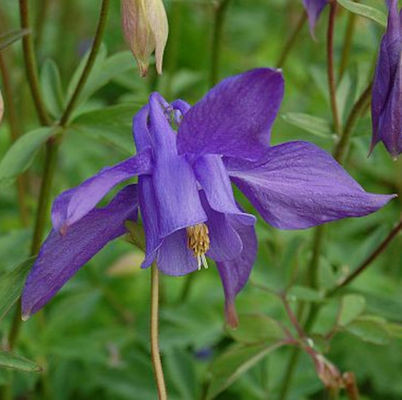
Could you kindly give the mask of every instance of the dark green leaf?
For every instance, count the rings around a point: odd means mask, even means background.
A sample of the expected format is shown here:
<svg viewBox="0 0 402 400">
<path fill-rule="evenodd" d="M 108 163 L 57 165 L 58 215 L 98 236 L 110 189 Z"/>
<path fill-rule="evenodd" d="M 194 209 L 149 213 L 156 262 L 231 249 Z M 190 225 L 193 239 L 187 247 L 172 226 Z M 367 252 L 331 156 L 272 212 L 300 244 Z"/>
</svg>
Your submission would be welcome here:
<svg viewBox="0 0 402 400">
<path fill-rule="evenodd" d="M 21 293 L 25 280 L 26 276 L 32 265 L 36 257 L 31 257 L 5 273 L 0 276 L 0 320 L 3 318 L 18 299 Z"/>
<path fill-rule="evenodd" d="M 228 333 L 237 341 L 247 344 L 263 343 L 267 345 L 271 342 L 276 342 L 284 338 L 284 332 L 277 321 L 263 314 L 241 314 L 239 317 L 239 326 L 235 329 L 228 328 Z"/>
<path fill-rule="evenodd" d="M 8 368 L 28 372 L 40 372 L 41 368 L 35 363 L 22 357 L 13 354 L 8 352 L 0 352 L 0 368 Z"/>
<path fill-rule="evenodd" d="M 232 348 L 217 358 L 212 364 L 210 369 L 211 379 L 208 389 L 207 395 L 207 399 L 212 399 L 229 386 L 265 356 L 283 344 L 279 342 L 270 346 L 263 345 L 241 346 L 237 346 Z"/>
<path fill-rule="evenodd" d="M 351 12 L 364 17 L 373 20 L 385 28 L 387 23 L 387 18 L 385 14 L 381 11 L 368 5 L 360 4 L 354 1 L 350 0 L 337 0 L 340 5 Z"/>
<path fill-rule="evenodd" d="M 342 297 L 341 301 L 340 310 L 338 318 L 338 324 L 341 326 L 345 326 L 353 321 L 364 311 L 366 303 L 364 297 L 360 295 L 356 295 L 350 294 L 351 295 L 346 295 Z"/>
<path fill-rule="evenodd" d="M 56 118 L 60 117 L 64 109 L 64 96 L 61 82 L 60 73 L 56 63 L 52 60 L 48 59 L 45 62 L 42 68 L 41 75 L 41 83 L 43 98 L 46 106 L 51 115 Z"/>
<path fill-rule="evenodd" d="M 9 149 L 3 158 L 0 162 L 0 183 L 4 180 L 8 180 L 15 177 L 25 171 L 29 167 L 42 144 L 53 135 L 56 133 L 55 128 L 51 127 L 42 127 L 25 134 L 16 141 Z"/>
</svg>

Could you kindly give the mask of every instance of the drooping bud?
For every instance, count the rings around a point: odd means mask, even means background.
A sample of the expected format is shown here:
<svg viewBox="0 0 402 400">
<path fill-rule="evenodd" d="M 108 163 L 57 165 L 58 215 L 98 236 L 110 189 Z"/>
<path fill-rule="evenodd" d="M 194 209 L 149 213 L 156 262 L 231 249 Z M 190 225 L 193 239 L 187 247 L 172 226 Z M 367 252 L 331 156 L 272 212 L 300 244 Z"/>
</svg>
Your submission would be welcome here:
<svg viewBox="0 0 402 400">
<path fill-rule="evenodd" d="M 3 117 L 4 109 L 4 105 L 3 98 L 0 90 L 0 124 L 1 122 Z"/>
<path fill-rule="evenodd" d="M 156 68 L 158 73 L 162 74 L 162 67 L 163 55 L 168 35 L 168 22 L 166 12 L 162 0 L 121 0 L 121 5 L 122 27 L 125 38 L 138 64 L 141 76 L 146 76 L 148 69 L 150 56 L 155 50 Z"/>
</svg>

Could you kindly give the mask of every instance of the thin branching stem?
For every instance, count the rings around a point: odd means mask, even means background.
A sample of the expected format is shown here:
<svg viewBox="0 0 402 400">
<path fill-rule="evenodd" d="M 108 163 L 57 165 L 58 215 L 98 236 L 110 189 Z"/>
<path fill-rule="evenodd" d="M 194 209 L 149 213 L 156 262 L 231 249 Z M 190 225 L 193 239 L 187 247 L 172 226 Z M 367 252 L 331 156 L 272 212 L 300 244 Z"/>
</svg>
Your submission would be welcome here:
<svg viewBox="0 0 402 400">
<path fill-rule="evenodd" d="M 38 117 L 42 125 L 47 126 L 52 122 L 46 110 L 41 93 L 38 75 L 38 71 L 34 48 L 32 35 L 30 28 L 30 12 L 28 0 L 19 0 L 20 10 L 20 19 L 21 29 L 30 31 L 29 33 L 22 38 L 23 48 L 23 53 L 26 73 L 32 96 Z"/>
<path fill-rule="evenodd" d="M 379 245 L 362 263 L 362 264 L 351 273 L 337 286 L 328 293 L 328 296 L 332 296 L 342 288 L 348 285 L 352 281 L 357 278 L 360 274 L 366 270 L 369 265 L 381 255 L 391 242 L 398 234 L 402 228 L 402 218 L 397 225 L 393 228 L 385 238 Z"/>
<path fill-rule="evenodd" d="M 352 41 L 355 29 L 357 16 L 355 13 L 349 13 L 345 34 L 343 42 L 342 49 L 341 58 L 339 66 L 338 79 L 341 80 L 347 67 L 349 61 L 352 45 Z"/>
<path fill-rule="evenodd" d="M 4 96 L 6 107 L 9 126 L 11 143 L 15 142 L 19 138 L 20 130 L 17 112 L 15 108 L 13 92 L 7 65 L 2 52 L 0 52 L 0 74 L 2 78 L 4 91 Z M 19 213 L 21 224 L 25 228 L 28 224 L 28 211 L 26 203 L 26 180 L 23 174 L 17 177 L 16 187 L 17 189 Z"/>
<path fill-rule="evenodd" d="M 334 0 L 332 0 L 329 5 L 330 8 L 327 32 L 327 74 L 329 94 L 334 128 L 335 131 L 340 137 L 341 133 L 341 126 L 337 104 L 336 97 L 336 83 L 334 67 L 334 31 L 336 15 L 337 7 L 337 2 Z"/>
<path fill-rule="evenodd" d="M 288 57 L 288 56 L 296 43 L 300 33 L 307 20 L 307 15 L 305 11 L 303 11 L 297 22 L 296 26 L 290 34 L 283 48 L 276 64 L 277 69 L 278 68 L 283 68 L 284 65 Z"/>
</svg>

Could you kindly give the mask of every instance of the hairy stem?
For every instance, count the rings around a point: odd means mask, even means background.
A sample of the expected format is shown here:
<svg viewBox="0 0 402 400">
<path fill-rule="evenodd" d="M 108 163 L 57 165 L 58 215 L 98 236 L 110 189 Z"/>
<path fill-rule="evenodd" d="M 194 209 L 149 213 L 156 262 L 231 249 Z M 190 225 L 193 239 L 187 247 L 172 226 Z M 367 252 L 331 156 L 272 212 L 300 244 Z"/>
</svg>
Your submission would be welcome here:
<svg viewBox="0 0 402 400">
<path fill-rule="evenodd" d="M 327 73 L 329 94 L 334 128 L 336 133 L 341 136 L 341 127 L 338 110 L 336 99 L 336 83 L 334 69 L 334 32 L 337 4 L 336 0 L 332 0 L 329 5 L 330 7 L 329 18 L 327 32 Z"/>
<path fill-rule="evenodd" d="M 230 0 L 220 0 L 215 9 L 214 18 L 212 39 L 211 48 L 211 60 L 210 73 L 209 86 L 212 87 L 218 82 L 219 76 L 222 35 L 225 17 L 227 8 L 229 4 Z"/>
<path fill-rule="evenodd" d="M 167 400 L 167 395 L 163 371 L 159 348 L 159 340 L 158 336 L 159 324 L 159 273 L 155 262 L 151 267 L 151 314 L 150 329 L 151 351 L 151 357 L 158 393 L 159 400 Z"/>
<path fill-rule="evenodd" d="M 284 65 L 291 50 L 295 44 L 300 33 L 304 25 L 307 20 L 307 15 L 305 11 L 303 11 L 294 29 L 290 34 L 284 46 L 276 64 L 277 69 L 278 68 L 282 68 Z"/>
</svg>

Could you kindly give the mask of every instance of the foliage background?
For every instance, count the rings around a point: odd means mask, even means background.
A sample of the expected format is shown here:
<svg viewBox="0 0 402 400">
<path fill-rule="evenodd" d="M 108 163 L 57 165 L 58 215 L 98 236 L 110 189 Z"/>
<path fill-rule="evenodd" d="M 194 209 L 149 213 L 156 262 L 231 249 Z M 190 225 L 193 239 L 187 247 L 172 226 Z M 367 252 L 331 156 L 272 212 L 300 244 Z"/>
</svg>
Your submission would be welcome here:
<svg viewBox="0 0 402 400">
<path fill-rule="evenodd" d="M 12 383 L 14 393 L 21 398 L 43 398 L 41 393 L 48 393 L 52 399 L 151 399 L 156 397 L 148 346 L 149 294 L 149 271 L 139 270 L 142 253 L 123 240 L 116 240 L 91 260 L 46 308 L 43 319 L 35 317 L 24 324 L 16 352 L 44 366 L 44 373 L 11 372 L 0 368 L 0 384 Z M 133 58 L 126 48 L 121 35 L 119 1 L 112 1 L 102 50 L 73 121 L 65 133 L 58 160 L 53 196 L 87 178 L 106 165 L 111 165 L 132 154 L 131 121 L 133 115 L 152 90 L 158 90 L 169 99 L 180 97 L 194 104 L 208 89 L 214 6 L 207 0 L 166 1 L 170 25 L 170 34 L 162 78 L 152 74 L 145 80 L 138 76 Z M 363 399 L 402 399 L 402 328 L 389 323 L 402 323 L 401 265 L 401 236 L 345 291 L 325 304 L 313 329 L 313 333 L 324 333 L 334 325 L 341 296 L 348 292 L 364 297 L 365 313 L 387 319 L 368 331 L 346 329 L 324 345 L 320 336 L 313 337 L 329 359 L 343 371 L 354 371 Z M 161 345 L 170 399 L 199 399 L 217 376 L 210 365 L 236 341 L 223 324 L 223 294 L 217 271 L 212 267 L 194 275 L 188 295 L 182 298 L 187 278 L 162 277 Z M 311 141 L 330 151 L 334 143 L 326 79 L 325 33 L 328 10 L 324 10 L 316 30 L 317 41 L 312 40 L 306 25 L 302 29 L 283 69 L 286 83 L 285 98 L 273 131 L 274 144 L 296 139 Z M 98 15 L 99 1 L 50 0 L 32 3 L 36 36 L 36 48 L 44 97 L 50 113 L 57 118 L 76 67 L 91 43 Z M 257 283 L 278 291 L 293 285 L 291 303 L 303 319 L 312 300 L 322 302 L 320 291 L 308 290 L 307 267 L 310 259 L 313 231 L 279 231 L 258 220 L 259 253 L 251 280 L 237 300 L 238 312 L 265 314 L 288 325 L 288 319 L 278 298 L 259 288 Z M 286 38 L 295 26 L 302 11 L 301 1 L 292 0 L 233 0 L 228 7 L 221 51 L 220 78 L 259 66 L 275 66 Z M 331 287 L 351 270 L 360 264 L 399 219 L 401 202 L 398 198 L 374 215 L 332 223 L 327 228 L 320 264 L 320 289 Z M 3 184 L 0 188 L 0 272 L 4 274 L 28 256 L 43 161 L 43 148 L 35 158 L 25 177 L 30 223 L 22 229 L 17 206 L 15 184 Z M 356 126 L 345 168 L 368 190 L 383 193 L 402 193 L 401 161 L 392 161 L 381 144 L 367 159 L 371 131 L 369 113 Z M 338 86 L 337 95 L 343 121 L 371 75 L 383 28 L 358 16 L 347 70 Z M 270 353 L 216 397 L 220 399 L 278 399 L 292 349 L 283 348 Z M 38 127 L 23 68 L 21 44 L 17 42 L 2 53 L 9 67 L 21 134 Z M 297 362 L 287 399 L 324 399 L 323 387 L 308 356 L 303 353 Z M 0 28 L 2 32 L 18 27 L 18 3 L 14 0 L 2 0 L 0 7 Z M 337 17 L 335 53 L 338 63 L 349 13 L 341 8 Z M 11 146 L 7 122 L 0 125 L 0 160 Z M 304 113 L 320 118 L 318 125 L 309 123 L 305 130 L 291 113 Z M 13 316 L 11 311 L 0 323 L 0 336 L 6 337 Z M 375 0 L 363 2 L 384 10 L 383 4 Z M 59 90 L 57 84 L 56 68 L 61 72 Z M 248 209 L 248 203 L 238 194 L 239 201 Z"/>
</svg>

